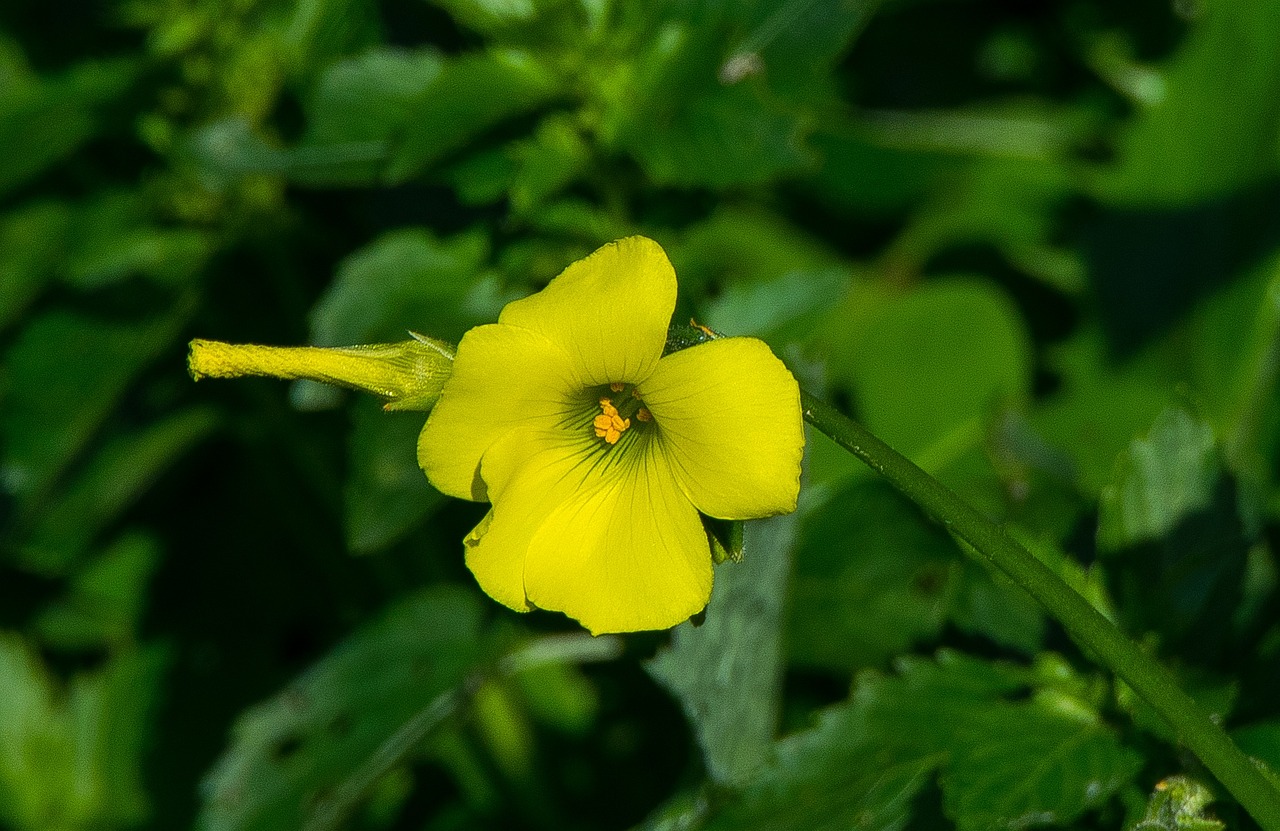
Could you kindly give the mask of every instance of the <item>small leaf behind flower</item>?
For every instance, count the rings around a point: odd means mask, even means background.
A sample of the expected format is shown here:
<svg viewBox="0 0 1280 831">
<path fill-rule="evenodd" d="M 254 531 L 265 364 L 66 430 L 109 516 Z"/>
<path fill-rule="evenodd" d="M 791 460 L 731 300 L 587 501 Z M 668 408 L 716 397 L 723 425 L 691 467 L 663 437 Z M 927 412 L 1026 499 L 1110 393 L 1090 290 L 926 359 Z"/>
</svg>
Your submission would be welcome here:
<svg viewBox="0 0 1280 831">
<path fill-rule="evenodd" d="M 725 564 L 716 569 L 716 586 L 701 627 L 683 624 L 674 630 L 672 646 L 648 663 L 647 670 L 681 702 L 698 738 L 712 781 L 727 784 L 740 782 L 762 762 L 775 734 L 781 683 L 780 631 L 784 596 L 795 529 L 794 515 L 747 523 L 744 542 L 750 552 L 743 562 Z"/>
</svg>

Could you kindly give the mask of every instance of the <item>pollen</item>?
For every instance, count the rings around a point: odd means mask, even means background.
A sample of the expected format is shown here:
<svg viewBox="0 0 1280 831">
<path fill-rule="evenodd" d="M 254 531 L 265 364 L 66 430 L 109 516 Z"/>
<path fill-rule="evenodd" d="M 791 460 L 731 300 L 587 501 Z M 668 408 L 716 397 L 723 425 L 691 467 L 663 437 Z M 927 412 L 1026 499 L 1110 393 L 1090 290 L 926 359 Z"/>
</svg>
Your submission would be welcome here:
<svg viewBox="0 0 1280 831">
<path fill-rule="evenodd" d="M 602 438 L 610 445 L 616 444 L 622 433 L 631 427 L 631 418 L 622 418 L 617 409 L 609 398 L 605 397 L 599 400 L 602 413 L 594 418 L 593 423 L 594 431 L 596 436 Z"/>
</svg>

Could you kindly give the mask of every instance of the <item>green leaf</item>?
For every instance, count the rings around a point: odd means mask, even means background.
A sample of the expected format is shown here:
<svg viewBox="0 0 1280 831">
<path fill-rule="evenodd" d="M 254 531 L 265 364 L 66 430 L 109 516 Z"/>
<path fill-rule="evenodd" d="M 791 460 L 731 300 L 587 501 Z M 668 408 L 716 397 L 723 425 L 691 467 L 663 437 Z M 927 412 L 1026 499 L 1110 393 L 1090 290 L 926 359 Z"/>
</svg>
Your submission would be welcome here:
<svg viewBox="0 0 1280 831">
<path fill-rule="evenodd" d="M 956 588 L 947 616 L 962 631 L 987 637 L 996 643 L 1032 656 L 1042 647 L 1046 627 L 1045 616 L 1039 604 L 1007 578 L 974 558 L 968 558 L 954 581 Z"/>
<path fill-rule="evenodd" d="M 460 23 L 476 31 L 487 34 L 500 33 L 509 28 L 534 21 L 540 13 L 545 13 L 545 7 L 553 4 L 536 0 L 438 0 L 438 4 Z"/>
<path fill-rule="evenodd" d="M 378 7 L 375 0 L 301 0 L 292 6 L 292 14 L 274 46 L 285 49 L 292 64 L 293 74 L 304 78 L 314 77 L 319 67 L 330 66 L 333 61 L 379 41 L 382 35 Z"/>
<path fill-rule="evenodd" d="M 1232 481 L 1223 471 L 1212 428 L 1182 409 L 1170 408 L 1161 413 L 1145 439 L 1134 441 L 1118 461 L 1113 483 L 1103 490 L 1099 506 L 1098 543 L 1100 552 L 1113 558 L 1108 567 L 1119 584 L 1120 607 L 1134 631 L 1158 631 L 1166 638 L 1163 646 L 1199 661 L 1220 660 L 1231 631 L 1232 613 L 1240 601 L 1248 547 Z"/>
<path fill-rule="evenodd" d="M 43 610 L 34 624 L 43 641 L 64 649 L 82 649 L 105 646 L 123 646 L 134 642 L 147 598 L 148 581 L 161 559 L 160 546 L 152 536 L 137 532 L 123 535 L 109 546 L 96 558 L 75 573 L 69 590 L 63 598 Z"/>
<path fill-rule="evenodd" d="M 698 98 L 673 97 L 625 122 L 619 131 L 620 148 L 632 153 L 651 179 L 658 185 L 721 188 L 764 184 L 785 174 L 799 171 L 809 164 L 812 156 L 803 148 L 800 120 L 742 85 L 722 90 L 713 90 Z"/>
<path fill-rule="evenodd" d="M 970 279 L 942 279 L 925 283 L 906 294 L 891 293 L 860 282 L 826 318 L 812 341 L 826 355 L 831 387 L 851 393 L 854 415 L 881 438 L 982 510 L 996 516 L 1009 511 L 1010 492 L 988 452 L 988 439 L 1003 421 L 1003 413 L 1023 407 L 1031 395 L 1032 365 L 1029 336 L 1017 309 L 1005 294 L 988 283 Z M 813 452 L 815 473 L 827 485 L 833 479 L 864 475 L 859 466 L 833 452 L 833 444 L 818 443 Z"/>
<path fill-rule="evenodd" d="M 96 540 L 99 534 L 153 484 L 160 475 L 183 454 L 213 431 L 216 420 L 211 410 L 192 409 L 175 415 L 135 433 L 113 438 L 86 463 L 75 478 L 39 515 L 19 553 L 21 566 L 34 572 L 51 575 L 65 573 L 77 563 Z"/>
<path fill-rule="evenodd" d="M 1088 707 L 1077 703 L 1066 709 L 1044 695 L 1017 701 L 1036 678 L 1028 672 L 943 651 L 934 660 L 903 658 L 893 678 L 867 672 L 858 677 L 851 701 L 824 711 L 816 728 L 780 740 L 772 758 L 712 822 L 709 828 L 902 828 L 910 822 L 912 798 L 927 785 L 931 771 L 940 770 L 944 808 L 960 829 L 1013 829 L 1048 823 L 1069 824 L 1088 810 L 1102 806 L 1137 775 L 1142 758 L 1123 746 Z"/>
<path fill-rule="evenodd" d="M 1015 704 L 999 703 L 970 712 L 951 749 L 951 757 L 943 783 L 944 808 L 955 821 L 959 831 L 983 831 L 1069 824 L 1088 810 L 1099 807 L 1136 776 L 1144 762 L 1139 754 L 1121 745 L 1112 731 L 1095 721 L 1076 720 L 1030 703 Z"/>
<path fill-rule="evenodd" d="M 92 805 L 82 823 L 86 827 L 139 825 L 151 812 L 143 775 L 143 760 L 147 749 L 168 657 L 164 651 L 154 648 L 116 653 L 101 671 L 78 676 L 72 680 L 69 699 L 70 719 L 74 725 L 76 748 L 76 780 L 72 787 Z"/>
<path fill-rule="evenodd" d="M 484 233 L 472 232 L 442 241 L 421 228 L 390 231 L 347 257 L 339 266 L 334 280 L 311 312 L 312 340 L 316 345 L 331 346 L 399 340 L 410 329 L 455 343 L 476 316 L 489 310 L 466 310 L 466 297 L 478 281 L 489 250 Z"/>
<path fill-rule="evenodd" d="M 751 335 L 776 343 L 803 339 L 810 331 L 809 324 L 844 295 L 849 286 L 851 274 L 847 268 L 833 268 L 820 271 L 790 271 L 773 281 L 750 283 L 733 283 L 706 306 L 705 324 L 718 331 L 736 335 Z"/>
<path fill-rule="evenodd" d="M 1130 206 L 1184 205 L 1218 197 L 1275 176 L 1280 125 L 1280 57 L 1270 33 L 1280 30 L 1280 7 L 1265 0 L 1227 0 L 1199 6 L 1197 20 L 1181 49 L 1164 69 L 1158 100 L 1121 133 L 1118 160 L 1098 181 L 1094 192 L 1109 203 Z"/>
<path fill-rule="evenodd" d="M 945 761 L 943 734 L 954 729 L 956 717 L 1000 691 L 1016 689 L 1021 685 L 999 668 L 946 652 L 938 663 L 912 660 L 902 663 L 903 676 L 889 680 L 868 672 L 860 676 L 852 700 L 821 712 L 816 727 L 778 740 L 767 762 L 736 795 L 729 798 L 707 828 L 751 831 L 802 828 L 824 831 L 840 829 L 902 829 L 911 821 L 910 806 L 915 796 L 928 785 L 933 772 Z"/>
<path fill-rule="evenodd" d="M 789 0 L 782 2 L 672 4 L 656 13 L 619 15 L 615 36 L 629 53 L 616 70 L 598 81 L 606 143 L 634 157 L 655 183 L 683 187 L 729 188 L 764 184 L 812 166 L 816 158 L 805 142 L 814 122 L 838 101 L 830 69 L 875 7 L 873 2 L 849 3 L 838 0 Z"/>
<path fill-rule="evenodd" d="M 591 160 L 591 150 L 577 125 L 567 117 L 551 116 L 541 122 L 533 137 L 517 145 L 513 152 L 517 160 L 510 184 L 511 209 L 517 214 L 531 214 L 585 173 Z"/>
<path fill-rule="evenodd" d="M 191 278 L 204 263 L 211 252 L 212 241 L 209 235 L 194 228 L 159 228 L 150 218 L 146 201 L 140 193 L 108 190 L 102 192 L 76 206 L 73 218 L 75 232 L 67 235 L 63 278 L 69 283 L 81 289 L 95 289 L 137 275 L 143 275 L 162 284 L 176 284 Z"/>
<path fill-rule="evenodd" d="M 394 150 L 384 176 L 388 184 L 402 183 L 505 119 L 531 111 L 545 102 L 557 91 L 557 83 L 548 70 L 526 53 L 515 51 L 492 51 L 455 58 L 446 63 L 426 92 L 416 100 L 402 138 Z"/>
<path fill-rule="evenodd" d="M 0 168 L 0 195 L 7 193 L 68 156 L 93 136 L 98 127 L 98 108 L 127 90 L 136 73 L 135 64 L 125 61 L 109 62 L 85 62 L 52 79 L 4 78 L 5 94 L 0 96 L 0 156 L 6 161 Z"/>
<path fill-rule="evenodd" d="M 27 204 L 0 218 L 0 332 L 19 320 L 23 312 L 55 274 L 61 259 L 73 211 L 65 203 L 53 201 L 38 201 Z"/>
<path fill-rule="evenodd" d="M 694 294 L 715 294 L 717 287 L 729 288 L 739 283 L 766 283 L 785 278 L 792 272 L 825 272 L 840 267 L 841 259 L 822 242 L 784 217 L 757 207 L 727 205 L 718 208 L 711 216 L 688 229 L 682 239 L 668 250 L 683 287 L 689 286 Z"/>
<path fill-rule="evenodd" d="M 360 400 L 353 411 L 354 424 L 348 445 L 350 467 L 344 490 L 345 525 L 348 546 L 356 553 L 367 553 L 384 549 L 407 533 L 425 517 L 445 502 L 445 498 L 429 484 L 417 462 L 416 444 L 424 422 L 420 413 L 385 413 L 373 400 Z"/>
<path fill-rule="evenodd" d="M 1134 441 L 1125 455 L 1121 456 L 1113 483 L 1103 490 L 1099 510 L 1098 544 L 1104 551 L 1114 552 L 1130 545 L 1161 539 L 1173 532 L 1178 524 L 1188 516 L 1208 509 L 1214 501 L 1214 490 L 1221 474 L 1213 430 L 1208 424 L 1197 420 L 1185 410 L 1169 408 L 1159 416 L 1146 439 Z"/>
<path fill-rule="evenodd" d="M 681 702 L 701 746 L 711 780 L 724 784 L 741 783 L 763 760 L 776 731 L 781 685 L 781 642 L 782 607 L 796 518 L 778 517 L 747 523 L 744 530 L 744 560 L 739 563 L 728 562 L 717 567 L 715 588 L 703 624 L 683 623 L 673 631 L 672 645 L 647 664 L 647 670 Z"/>
<path fill-rule="evenodd" d="M 314 186 L 360 185 L 375 182 L 394 145 L 415 111 L 416 104 L 440 75 L 444 61 L 435 52 L 381 48 L 332 64 L 319 78 L 306 107 L 307 129 L 299 145 L 291 153 L 290 179 Z"/>
<path fill-rule="evenodd" d="M 860 482 L 844 488 L 804 521 L 801 543 L 797 549 L 786 630 L 790 661 L 800 665 L 845 670 L 879 666 L 913 645 L 930 642 L 940 633 L 952 594 L 957 586 L 959 560 L 954 541 L 939 527 L 927 521 L 911 503 L 880 482 Z"/>
<path fill-rule="evenodd" d="M 1270 720 L 1250 724 L 1232 731 L 1231 736 L 1243 752 L 1264 762 L 1275 771 L 1280 771 L 1280 720 Z"/>
<path fill-rule="evenodd" d="M 100 671 L 75 676 L 65 690 L 56 685 L 33 649 L 17 635 L 0 633 L 0 701 L 5 701 L 5 718 L 0 720 L 0 796 L 0 817 L 20 831 L 42 831 L 53 828 L 97 828 L 139 824 L 149 812 L 141 775 L 141 760 L 149 714 L 164 662 L 161 652 L 121 653 L 112 657 Z"/>
<path fill-rule="evenodd" d="M 1127 448 L 1133 439 L 1147 429 L 1160 412 L 1168 405 L 1173 380 L 1158 368 L 1142 361 L 1113 365 L 1100 332 L 1093 328 L 1084 328 L 1076 337 L 1051 351 L 1047 363 L 1062 379 L 1061 388 L 1028 415 L 1029 424 L 1049 444 L 1065 453 L 1073 461 L 1071 475 L 1078 490 L 1090 499 L 1111 481 L 1117 456 Z"/>
<path fill-rule="evenodd" d="M 463 683 L 467 676 L 495 656 L 495 641 L 482 630 L 480 604 L 470 592 L 437 586 L 401 599 L 274 697 L 245 712 L 236 723 L 231 745 L 207 776 L 197 827 L 206 831 L 245 831 L 303 827 L 315 808 L 374 755 L 406 723 Z"/>
<path fill-rule="evenodd" d="M 0 472 L 0 487 L 18 496 L 20 517 L 45 496 L 58 475 L 86 445 L 138 373 L 171 342 L 181 321 L 178 315 L 129 324 L 91 318 L 59 310 L 37 318 L 24 329 L 7 356 L 7 385 L 4 404 L 0 409 L 0 432 L 5 444 Z"/>
<path fill-rule="evenodd" d="M 1133 827 L 1133 831 L 1225 831 L 1227 825 L 1205 814 L 1208 806 L 1214 799 L 1212 791 L 1203 784 L 1183 776 L 1174 776 L 1157 783 L 1146 808 L 1145 816 Z"/>
<path fill-rule="evenodd" d="M 831 325 L 840 327 L 843 337 L 831 344 L 831 375 L 850 385 L 865 423 L 872 431 L 901 452 L 929 467 L 929 456 L 948 442 L 976 443 L 999 404 L 1025 402 L 1031 390 L 1031 363 L 1028 334 L 1011 300 L 989 284 L 972 280 L 951 279 L 930 282 L 910 293 L 867 309 L 862 320 L 841 319 Z"/>
</svg>

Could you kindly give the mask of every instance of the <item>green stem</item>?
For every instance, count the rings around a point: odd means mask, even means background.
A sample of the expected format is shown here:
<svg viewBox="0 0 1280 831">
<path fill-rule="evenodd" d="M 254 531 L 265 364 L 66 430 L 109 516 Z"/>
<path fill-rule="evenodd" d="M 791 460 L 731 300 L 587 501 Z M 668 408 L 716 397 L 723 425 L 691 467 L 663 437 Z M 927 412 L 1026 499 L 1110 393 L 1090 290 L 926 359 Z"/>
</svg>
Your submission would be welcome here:
<svg viewBox="0 0 1280 831">
<path fill-rule="evenodd" d="M 1190 697 L 1179 688 L 1169 673 L 1056 575 L 995 524 L 930 475 L 830 405 L 802 391 L 801 397 L 804 419 L 868 465 L 955 535 L 969 544 L 1038 601 L 1083 645 L 1124 681 L 1172 726 L 1179 738 L 1266 831 L 1280 831 L 1280 792 Z"/>
</svg>

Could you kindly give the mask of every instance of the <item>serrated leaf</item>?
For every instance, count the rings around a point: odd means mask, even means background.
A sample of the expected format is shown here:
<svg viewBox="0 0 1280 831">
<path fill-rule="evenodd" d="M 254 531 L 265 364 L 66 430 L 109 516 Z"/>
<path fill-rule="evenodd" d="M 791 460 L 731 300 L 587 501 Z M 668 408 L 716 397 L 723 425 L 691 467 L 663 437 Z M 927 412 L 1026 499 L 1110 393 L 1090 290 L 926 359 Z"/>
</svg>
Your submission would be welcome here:
<svg viewBox="0 0 1280 831">
<path fill-rule="evenodd" d="M 1019 688 L 1020 682 L 1001 668 L 946 652 L 936 662 L 916 659 L 902 663 L 902 676 L 888 679 L 868 673 L 860 677 L 851 701 L 822 711 L 815 727 L 777 741 L 767 763 L 746 782 L 740 792 L 723 801 L 706 827 L 717 830 L 770 831 L 799 828 L 833 831 L 848 829 L 902 829 L 911 821 L 911 801 L 930 782 L 932 773 L 945 761 L 946 739 L 955 728 L 954 718 L 988 702 L 990 696 Z"/>
<path fill-rule="evenodd" d="M 995 703 L 970 713 L 956 738 L 943 782 L 944 808 L 956 822 L 959 831 L 983 831 L 1069 824 L 1088 810 L 1098 807 L 1134 778 L 1143 765 L 1142 756 L 1120 744 L 1114 733 L 1095 721 L 1076 720 L 1029 703 Z"/>
<path fill-rule="evenodd" d="M 744 533 L 744 560 L 717 566 L 715 591 L 700 627 L 687 622 L 674 629 L 672 645 L 647 664 L 648 671 L 678 698 L 691 722 L 712 780 L 724 784 L 740 782 L 761 763 L 775 734 L 781 688 L 781 641 L 782 607 L 794 533 L 795 517 L 777 517 L 745 524 Z"/>
<path fill-rule="evenodd" d="M 897 676 L 860 675 L 850 702 L 825 710 L 816 728 L 779 741 L 772 759 L 711 824 L 712 828 L 903 828 L 910 820 L 910 800 L 928 781 L 930 771 L 940 770 L 944 807 L 960 829 L 1017 829 L 1039 824 L 1069 824 L 1089 809 L 1098 807 L 1131 782 L 1143 763 L 1080 701 L 1067 708 L 1052 704 L 1054 697 L 1019 700 L 1035 678 L 1032 673 L 943 651 L 933 660 L 914 658 L 899 661 Z"/>
<path fill-rule="evenodd" d="M 472 593 L 447 587 L 436 587 L 402 598 L 273 698 L 245 712 L 236 724 L 231 745 L 210 771 L 204 785 L 205 800 L 196 824 L 205 831 L 245 831 L 303 827 L 312 811 L 406 722 L 458 685 L 494 655 L 495 643 L 481 628 L 479 603 Z"/>
</svg>

